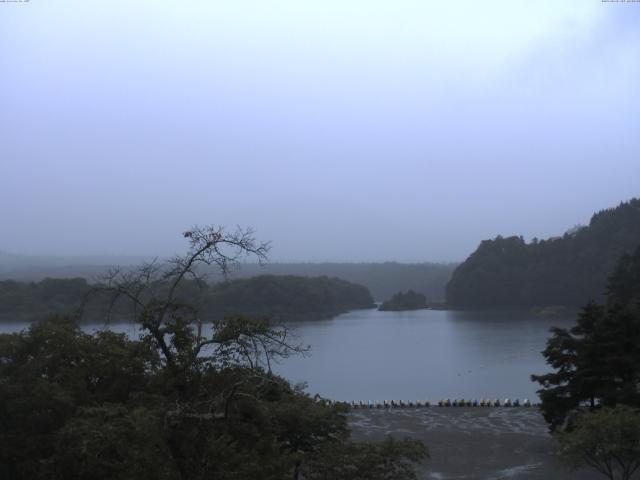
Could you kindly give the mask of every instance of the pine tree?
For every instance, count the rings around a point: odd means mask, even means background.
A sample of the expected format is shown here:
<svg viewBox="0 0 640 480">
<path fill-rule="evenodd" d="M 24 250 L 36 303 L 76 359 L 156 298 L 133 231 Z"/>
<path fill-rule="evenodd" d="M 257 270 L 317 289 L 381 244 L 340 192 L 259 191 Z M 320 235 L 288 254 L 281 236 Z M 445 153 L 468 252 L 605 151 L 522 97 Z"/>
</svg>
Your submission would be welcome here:
<svg viewBox="0 0 640 480">
<path fill-rule="evenodd" d="M 621 258 L 607 286 L 605 305 L 590 303 L 583 308 L 574 327 L 569 329 L 554 328 L 543 354 L 555 372 L 543 375 L 533 375 L 532 380 L 539 382 L 543 388 L 538 391 L 542 401 L 542 411 L 552 430 L 566 426 L 573 413 L 585 408 L 595 409 L 601 406 L 614 406 L 621 404 L 640 407 L 640 393 L 638 388 L 640 379 L 640 246 L 633 255 L 626 255 Z"/>
</svg>

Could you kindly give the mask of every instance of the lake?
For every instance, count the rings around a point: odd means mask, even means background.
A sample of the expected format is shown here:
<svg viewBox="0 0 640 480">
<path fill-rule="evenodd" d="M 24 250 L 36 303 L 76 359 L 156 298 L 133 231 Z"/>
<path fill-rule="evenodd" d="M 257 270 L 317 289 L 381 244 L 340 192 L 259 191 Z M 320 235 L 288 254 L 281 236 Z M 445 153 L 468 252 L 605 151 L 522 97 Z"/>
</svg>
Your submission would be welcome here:
<svg viewBox="0 0 640 480">
<path fill-rule="evenodd" d="M 541 353 L 545 346 L 551 326 L 570 327 L 575 321 L 575 313 L 559 318 L 540 318 L 528 312 L 516 311 L 484 312 L 423 310 L 407 312 L 380 312 L 376 310 L 358 310 L 327 320 L 294 324 L 303 342 L 312 346 L 309 358 L 289 358 L 275 369 L 294 382 L 307 381 L 310 391 L 336 400 L 406 400 L 450 398 L 511 397 L 536 399 L 537 384 L 530 381 L 530 374 L 550 371 Z"/>
<path fill-rule="evenodd" d="M 542 318 L 524 311 L 447 311 L 425 310 L 406 312 L 380 312 L 376 310 L 356 310 L 331 319 L 292 323 L 302 343 L 311 345 L 310 356 L 288 358 L 273 369 L 293 382 L 308 382 L 308 391 L 336 400 L 437 400 L 444 397 L 455 398 L 507 397 L 536 399 L 537 384 L 530 381 L 530 374 L 550 371 L 541 354 L 552 326 L 570 327 L 575 321 L 575 314 L 552 318 Z M 116 324 L 111 329 L 136 336 L 138 331 L 136 325 Z M 26 327 L 26 323 L 0 323 L 1 332 L 18 331 Z M 102 325 L 86 325 L 88 331 L 98 329 Z"/>
</svg>

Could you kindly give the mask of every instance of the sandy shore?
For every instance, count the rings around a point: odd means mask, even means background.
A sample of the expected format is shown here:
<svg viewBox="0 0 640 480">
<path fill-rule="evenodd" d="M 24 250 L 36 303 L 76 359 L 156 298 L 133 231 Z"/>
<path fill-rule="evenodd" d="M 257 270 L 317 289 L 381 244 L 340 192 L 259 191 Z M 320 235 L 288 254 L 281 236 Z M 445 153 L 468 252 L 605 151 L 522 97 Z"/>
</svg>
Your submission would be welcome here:
<svg viewBox="0 0 640 480">
<path fill-rule="evenodd" d="M 352 410 L 348 417 L 354 440 L 382 440 L 387 435 L 392 435 L 396 438 L 412 437 L 422 439 L 429 449 L 431 457 L 421 465 L 419 478 L 433 480 L 473 479 L 484 480 L 516 479 L 531 480 L 596 480 L 602 477 L 588 470 L 570 473 L 559 466 L 555 452 L 555 443 L 548 433 L 546 424 L 536 408 L 454 408 L 432 407 L 430 408 L 382 410 Z"/>
</svg>

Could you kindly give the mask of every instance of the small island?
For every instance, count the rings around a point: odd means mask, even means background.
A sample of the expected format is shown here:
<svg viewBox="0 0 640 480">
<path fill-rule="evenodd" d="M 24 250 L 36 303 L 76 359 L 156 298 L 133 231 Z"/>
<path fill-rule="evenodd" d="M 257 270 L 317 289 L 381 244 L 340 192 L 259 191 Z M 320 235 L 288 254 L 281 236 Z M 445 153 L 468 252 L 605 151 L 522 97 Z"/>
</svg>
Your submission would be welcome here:
<svg viewBox="0 0 640 480">
<path fill-rule="evenodd" d="M 399 292 L 393 295 L 392 298 L 382 303 L 378 309 L 381 311 L 402 311 L 424 309 L 428 308 L 428 307 L 425 295 L 416 292 L 412 290 L 408 290 L 407 292 Z"/>
</svg>

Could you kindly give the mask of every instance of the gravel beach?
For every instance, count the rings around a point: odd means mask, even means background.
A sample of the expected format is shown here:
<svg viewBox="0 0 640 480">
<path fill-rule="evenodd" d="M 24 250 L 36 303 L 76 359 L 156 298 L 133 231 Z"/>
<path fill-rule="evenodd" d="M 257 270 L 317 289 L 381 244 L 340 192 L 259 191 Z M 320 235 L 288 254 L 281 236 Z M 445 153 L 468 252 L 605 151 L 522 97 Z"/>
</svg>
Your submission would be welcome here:
<svg viewBox="0 0 640 480">
<path fill-rule="evenodd" d="M 603 477 L 588 470 L 569 473 L 561 467 L 555 454 L 555 444 L 540 413 L 535 407 L 497 408 L 461 408 L 432 407 L 428 408 L 373 410 L 353 410 L 348 414 L 354 440 L 383 440 L 388 434 L 398 439 L 406 437 L 422 439 L 429 449 L 430 457 L 419 468 L 419 478 L 433 480 L 476 479 L 483 480 L 517 479 L 530 480 L 596 480 Z"/>
</svg>

